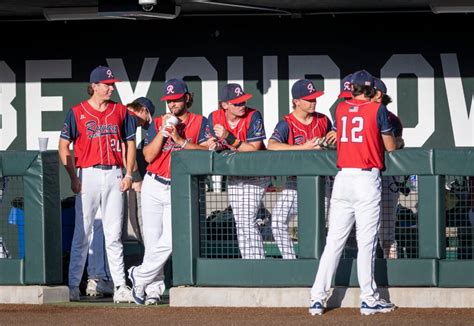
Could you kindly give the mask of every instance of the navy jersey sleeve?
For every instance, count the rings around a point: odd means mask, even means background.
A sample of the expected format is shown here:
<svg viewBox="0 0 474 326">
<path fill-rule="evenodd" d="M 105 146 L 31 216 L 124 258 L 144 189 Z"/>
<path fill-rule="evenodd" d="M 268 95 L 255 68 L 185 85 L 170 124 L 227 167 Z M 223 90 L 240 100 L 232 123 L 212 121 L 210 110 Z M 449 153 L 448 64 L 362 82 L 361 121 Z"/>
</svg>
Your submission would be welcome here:
<svg viewBox="0 0 474 326">
<path fill-rule="evenodd" d="M 402 137 L 403 133 L 403 126 L 400 119 L 394 114 L 392 112 L 388 111 L 389 115 L 390 116 L 388 116 L 393 128 L 393 132 L 396 138 L 397 137 Z"/>
<path fill-rule="evenodd" d="M 204 142 L 209 138 L 207 129 L 208 127 L 208 121 L 204 116 L 201 123 L 201 125 L 198 138 L 198 144 L 200 144 Z"/>
<path fill-rule="evenodd" d="M 62 138 L 70 141 L 74 141 L 78 136 L 79 135 L 75 117 L 74 113 L 72 109 L 70 109 L 67 113 L 60 136 Z"/>
<path fill-rule="evenodd" d="M 124 141 L 130 141 L 135 140 L 136 131 L 137 127 L 137 121 L 136 117 L 130 115 L 128 111 L 129 110 L 127 110 L 124 121 L 124 128 L 123 126 L 124 132 Z"/>
<path fill-rule="evenodd" d="M 289 139 L 289 128 L 288 123 L 286 120 L 283 120 L 279 121 L 275 128 L 271 137 L 269 138 L 278 142 L 283 143 L 288 143 Z"/>
<path fill-rule="evenodd" d="M 207 120 L 207 124 L 206 128 L 207 138 L 211 138 L 212 137 L 217 138 L 217 137 L 214 131 L 213 126 L 214 128 L 213 122 L 212 113 L 208 116 Z"/>
<path fill-rule="evenodd" d="M 156 137 L 157 133 L 157 131 L 155 125 L 155 121 L 153 121 L 150 125 L 150 126 L 146 134 L 145 138 L 143 142 L 144 146 L 145 146 L 152 142 L 152 140 Z"/>
<path fill-rule="evenodd" d="M 381 104 L 377 112 L 377 121 L 378 127 L 380 131 L 382 134 L 386 134 L 393 133 L 393 129 L 391 124 L 388 118 L 388 111 L 385 105 Z"/>
<path fill-rule="evenodd" d="M 251 118 L 250 127 L 248 131 L 247 132 L 247 142 L 254 142 L 264 140 L 266 137 L 264 126 L 263 119 L 259 111 L 255 111 Z"/>
</svg>

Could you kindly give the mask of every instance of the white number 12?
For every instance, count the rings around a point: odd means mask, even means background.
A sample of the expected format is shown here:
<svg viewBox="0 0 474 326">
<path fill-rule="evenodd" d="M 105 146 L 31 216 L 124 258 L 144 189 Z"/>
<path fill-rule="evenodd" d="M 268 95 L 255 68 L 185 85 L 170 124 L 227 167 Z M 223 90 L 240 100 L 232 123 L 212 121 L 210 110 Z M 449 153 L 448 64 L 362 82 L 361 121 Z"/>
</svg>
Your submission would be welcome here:
<svg viewBox="0 0 474 326">
<path fill-rule="evenodd" d="M 363 136 L 361 135 L 356 135 L 356 133 L 358 133 L 362 131 L 364 126 L 364 121 L 362 117 L 355 116 L 357 117 L 353 117 L 351 122 L 352 126 L 351 131 L 351 142 L 358 143 L 362 143 L 363 141 Z M 349 140 L 346 133 L 347 127 L 347 121 L 348 117 L 347 116 L 343 116 L 341 117 L 342 123 L 342 135 L 340 141 L 343 142 L 348 142 Z"/>
</svg>

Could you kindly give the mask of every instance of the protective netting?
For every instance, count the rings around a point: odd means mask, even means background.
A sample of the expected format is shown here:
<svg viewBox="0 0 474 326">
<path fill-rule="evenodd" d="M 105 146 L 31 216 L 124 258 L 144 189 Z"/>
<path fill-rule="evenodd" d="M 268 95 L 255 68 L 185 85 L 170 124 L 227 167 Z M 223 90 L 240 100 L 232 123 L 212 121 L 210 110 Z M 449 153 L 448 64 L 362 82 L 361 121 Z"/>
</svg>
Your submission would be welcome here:
<svg viewBox="0 0 474 326">
<path fill-rule="evenodd" d="M 17 176 L 10 176 L 6 177 L 0 177 L 0 234 L 0 258 L 4 259 L 13 258 L 24 258 L 25 254 L 24 239 L 24 222 L 25 218 L 24 213 L 24 207 L 23 196 L 24 192 L 23 183 L 23 177 Z"/>
<path fill-rule="evenodd" d="M 473 254 L 474 248 L 473 244 L 474 226 L 474 177 L 458 176 L 446 176 L 445 181 L 446 237 L 446 259 L 457 260 L 473 259 Z"/>
</svg>

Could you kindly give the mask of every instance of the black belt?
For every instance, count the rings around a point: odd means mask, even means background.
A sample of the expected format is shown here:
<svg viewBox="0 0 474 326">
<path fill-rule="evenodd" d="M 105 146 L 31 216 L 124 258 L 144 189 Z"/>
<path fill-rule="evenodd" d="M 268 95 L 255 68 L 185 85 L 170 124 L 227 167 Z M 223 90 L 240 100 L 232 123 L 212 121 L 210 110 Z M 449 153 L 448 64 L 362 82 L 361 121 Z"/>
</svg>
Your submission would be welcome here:
<svg viewBox="0 0 474 326">
<path fill-rule="evenodd" d="M 108 165 L 96 164 L 98 165 L 94 165 L 91 167 L 103 170 L 111 170 L 117 168 L 117 166 L 115 165 Z"/>
<path fill-rule="evenodd" d="M 358 169 L 362 171 L 371 171 L 374 169 L 372 168 L 355 168 L 353 169 Z M 344 168 L 338 168 L 339 172 L 340 171 Z"/>
<path fill-rule="evenodd" d="M 159 176 L 159 175 L 151 173 L 152 172 L 147 171 L 147 174 L 153 178 L 157 181 L 165 185 L 171 185 L 171 180 L 168 180 Z"/>
</svg>

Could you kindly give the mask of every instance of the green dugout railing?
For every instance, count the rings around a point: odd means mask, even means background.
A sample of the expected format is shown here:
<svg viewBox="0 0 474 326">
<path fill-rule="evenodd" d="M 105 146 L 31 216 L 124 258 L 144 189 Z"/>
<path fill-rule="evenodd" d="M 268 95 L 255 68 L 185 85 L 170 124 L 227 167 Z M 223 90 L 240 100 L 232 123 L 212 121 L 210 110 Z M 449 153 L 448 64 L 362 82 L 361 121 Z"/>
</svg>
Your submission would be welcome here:
<svg viewBox="0 0 474 326">
<path fill-rule="evenodd" d="M 0 284 L 4 285 L 25 284 L 56 284 L 62 282 L 62 259 L 61 236 L 60 201 L 59 179 L 58 168 L 58 151 L 39 152 L 35 151 L 0 151 L 0 177 L 4 177 L 21 180 L 22 186 L 22 206 L 24 213 L 24 257 L 0 258 Z M 2 226 L 6 225 L 7 213 L 10 208 L 2 206 Z M 3 194 L 3 205 L 9 206 L 11 202 L 5 202 L 9 191 L 8 187 Z"/>
<path fill-rule="evenodd" d="M 173 154 L 172 163 L 173 268 L 173 286 L 224 286 L 279 287 L 311 286 L 325 243 L 324 188 L 324 176 L 331 176 L 337 173 L 335 165 L 336 152 L 332 151 L 303 152 L 299 151 L 265 151 L 253 153 L 221 153 L 201 151 L 181 151 Z M 258 260 L 199 258 L 199 177 L 208 175 L 247 176 L 298 176 L 298 236 L 299 254 L 297 260 L 268 259 Z M 375 277 L 379 285 L 406 286 L 474 287 L 474 260 L 446 260 L 445 190 L 445 175 L 474 176 L 474 150 L 468 148 L 448 150 L 426 149 L 406 149 L 386 155 L 386 176 L 418 175 L 418 257 L 414 259 L 376 259 Z M 341 259 L 334 283 L 343 286 L 358 286 L 355 258 Z"/>
</svg>

